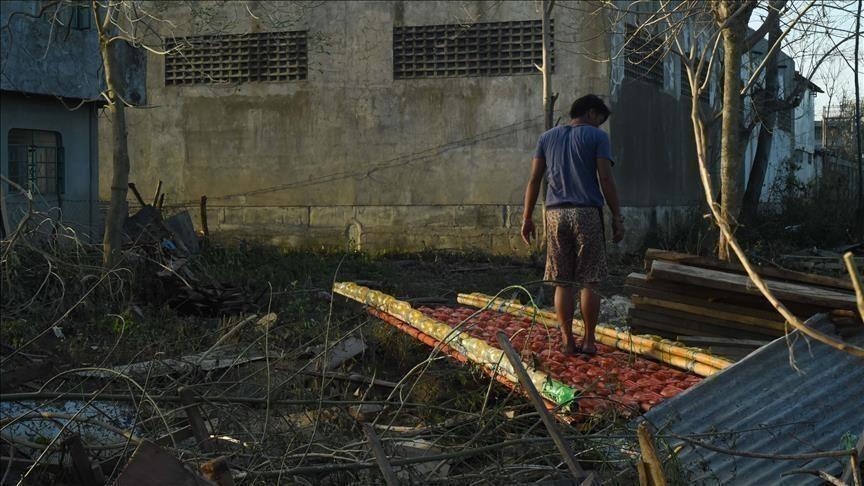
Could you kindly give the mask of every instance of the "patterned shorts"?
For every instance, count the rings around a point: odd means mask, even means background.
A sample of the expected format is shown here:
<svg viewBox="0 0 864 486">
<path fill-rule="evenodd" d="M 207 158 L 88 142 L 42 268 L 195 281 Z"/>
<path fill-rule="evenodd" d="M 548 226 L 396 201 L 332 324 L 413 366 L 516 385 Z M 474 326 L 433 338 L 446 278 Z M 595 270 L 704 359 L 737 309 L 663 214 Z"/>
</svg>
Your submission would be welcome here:
<svg viewBox="0 0 864 486">
<path fill-rule="evenodd" d="M 603 224 L 601 209 L 594 207 L 553 207 L 546 210 L 547 257 L 544 280 L 555 285 L 581 285 L 600 282 L 608 275 Z"/>
</svg>

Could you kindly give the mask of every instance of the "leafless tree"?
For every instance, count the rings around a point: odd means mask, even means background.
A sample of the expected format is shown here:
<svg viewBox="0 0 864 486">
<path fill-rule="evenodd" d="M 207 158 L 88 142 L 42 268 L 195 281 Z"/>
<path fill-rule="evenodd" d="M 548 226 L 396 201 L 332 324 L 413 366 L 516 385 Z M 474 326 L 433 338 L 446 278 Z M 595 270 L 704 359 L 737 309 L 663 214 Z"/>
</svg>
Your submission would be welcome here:
<svg viewBox="0 0 864 486">
<path fill-rule="evenodd" d="M 762 26 L 748 35 L 750 16 L 759 4 L 756 0 L 715 0 L 708 2 L 689 0 L 652 2 L 649 10 L 633 9 L 633 5 L 642 2 L 628 2 L 622 11 L 620 4 L 608 4 L 623 15 L 620 19 L 635 23 L 636 31 L 633 37 L 637 39 L 651 38 L 661 40 L 660 48 L 677 55 L 686 74 L 692 96 L 691 113 L 700 176 L 709 210 L 721 233 L 719 257 L 727 260 L 733 254 L 739 260 L 758 289 L 791 326 L 809 336 L 833 347 L 863 358 L 864 349 L 845 343 L 806 326 L 777 299 L 753 267 L 733 234 L 740 205 L 739 183 L 745 146 L 743 114 L 743 95 L 751 93 L 774 53 L 781 48 L 782 42 L 817 2 L 813 1 L 785 26 L 785 30 L 778 35 L 774 16 L 780 16 L 785 2 L 771 1 L 768 5 L 768 14 Z M 718 117 L 721 121 L 721 144 L 720 201 L 716 198 L 709 166 L 709 144 L 708 127 Z M 741 57 L 768 32 L 774 40 L 760 64 L 748 73 L 749 77 L 742 87 Z M 699 97 L 707 88 L 721 53 L 723 92 L 722 103 L 718 111 L 704 106 Z"/>
<path fill-rule="evenodd" d="M 854 2 L 832 1 L 789 2 L 785 0 L 764 0 L 665 1 L 651 2 L 638 0 L 630 2 L 608 2 L 614 14 L 613 25 L 625 23 L 635 26 L 635 33 L 629 33 L 625 43 L 638 52 L 640 45 L 649 45 L 679 59 L 691 85 L 694 100 L 698 99 L 696 88 L 705 93 L 715 72 L 719 72 L 723 100 L 716 107 L 700 106 L 699 110 L 708 128 L 720 121 L 720 159 L 719 202 L 721 213 L 734 229 L 739 218 L 751 218 L 758 212 L 775 130 L 777 114 L 790 112 L 800 104 L 812 78 L 826 61 L 840 56 L 856 36 L 856 30 L 851 30 L 836 19 L 852 12 Z M 781 50 L 790 50 L 803 74 L 795 77 L 793 85 L 781 91 L 778 85 L 778 58 Z M 745 151 L 752 132 L 758 128 L 757 145 L 746 188 L 743 180 Z M 722 259 L 730 259 L 730 253 L 725 237 L 720 237 L 717 255 Z M 754 48 L 768 35 L 766 52 L 756 52 Z M 745 54 L 753 65 L 741 65 Z M 747 76 L 742 86 L 742 72 Z M 711 74 L 704 69 L 712 65 Z"/>
</svg>

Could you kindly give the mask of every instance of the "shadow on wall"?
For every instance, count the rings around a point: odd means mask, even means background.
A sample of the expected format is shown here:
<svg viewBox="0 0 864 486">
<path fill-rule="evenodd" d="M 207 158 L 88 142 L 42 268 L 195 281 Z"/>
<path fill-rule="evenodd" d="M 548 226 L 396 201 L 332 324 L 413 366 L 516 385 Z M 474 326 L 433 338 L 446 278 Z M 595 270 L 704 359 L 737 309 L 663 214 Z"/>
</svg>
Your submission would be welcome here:
<svg viewBox="0 0 864 486">
<path fill-rule="evenodd" d="M 681 251 L 693 254 L 712 253 L 716 243 L 717 233 L 709 219 L 697 209 L 689 206 L 638 208 L 622 208 L 627 232 L 622 251 L 633 253 L 642 253 L 647 247 Z"/>
</svg>

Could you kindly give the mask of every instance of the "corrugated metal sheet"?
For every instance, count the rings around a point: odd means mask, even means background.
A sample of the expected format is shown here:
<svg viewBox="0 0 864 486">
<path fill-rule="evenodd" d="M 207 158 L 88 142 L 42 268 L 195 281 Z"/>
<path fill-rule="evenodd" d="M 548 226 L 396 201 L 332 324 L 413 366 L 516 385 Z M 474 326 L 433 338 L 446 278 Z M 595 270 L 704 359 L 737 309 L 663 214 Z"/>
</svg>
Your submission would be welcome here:
<svg viewBox="0 0 864 486">
<path fill-rule="evenodd" d="M 666 430 L 685 436 L 703 435 L 693 438 L 727 449 L 774 454 L 798 454 L 851 448 L 864 428 L 864 361 L 807 338 L 796 331 L 765 346 L 734 365 L 670 400 L 663 402 L 643 416 L 658 429 L 661 437 Z M 806 461 L 780 461 L 731 456 L 672 439 L 669 443 L 673 449 L 679 446 L 678 459 L 690 478 L 684 478 L 685 484 L 762 485 L 787 484 L 823 484 L 816 476 L 795 474 L 781 478 L 781 473 L 795 469 L 818 469 L 839 477 L 848 460 L 828 458 Z M 807 323 L 826 332 L 833 332 L 833 326 L 825 316 L 816 316 Z M 844 341 L 864 347 L 864 333 L 860 332 Z M 790 346 L 797 369 L 790 364 Z"/>
</svg>

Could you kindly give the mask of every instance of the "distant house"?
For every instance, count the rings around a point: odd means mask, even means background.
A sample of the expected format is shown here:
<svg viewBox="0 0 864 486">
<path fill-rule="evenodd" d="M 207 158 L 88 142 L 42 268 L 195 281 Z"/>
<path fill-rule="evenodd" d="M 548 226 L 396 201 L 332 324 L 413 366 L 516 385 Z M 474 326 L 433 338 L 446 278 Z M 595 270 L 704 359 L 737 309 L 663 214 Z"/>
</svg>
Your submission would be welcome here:
<svg viewBox="0 0 864 486">
<path fill-rule="evenodd" d="M 778 55 L 778 98 L 782 101 L 790 101 L 797 106 L 776 113 L 769 161 L 761 194 L 761 201 L 774 201 L 785 186 L 785 179 L 791 177 L 798 182 L 805 183 L 812 181 L 816 177 L 817 171 L 814 159 L 817 149 L 816 129 L 814 121 L 815 97 L 824 91 L 796 71 L 794 60 L 781 51 Z M 766 40 L 761 40 L 747 56 L 748 61 L 742 68 L 742 82 L 746 82 L 753 68 L 761 63 L 769 46 Z M 744 178 L 745 184 L 749 179 L 753 160 L 757 147 L 760 125 L 757 124 L 751 134 L 745 151 Z M 748 97 L 745 109 L 745 119 L 758 118 L 751 105 Z M 800 95 L 792 94 L 799 84 L 804 87 Z M 791 101 L 790 96 L 801 96 Z"/>
<path fill-rule="evenodd" d="M 815 133 L 816 145 L 814 160 L 815 176 L 819 179 L 821 188 L 830 190 L 837 198 L 848 200 L 854 199 L 858 193 L 859 169 L 856 158 L 854 103 L 848 102 L 836 106 L 824 107 L 820 119 L 816 121 L 816 129 Z"/>
<path fill-rule="evenodd" d="M 33 195 L 36 210 L 71 227 L 81 236 L 95 236 L 100 225 L 98 205 L 98 133 L 97 112 L 101 105 L 102 67 L 97 34 L 92 25 L 92 12 L 87 4 L 4 0 L 0 4 L 0 133 L 0 173 Z M 27 208 L 26 200 L 19 190 L 4 182 L 2 187 L 2 230 L 5 235 L 15 227 Z"/>
</svg>

